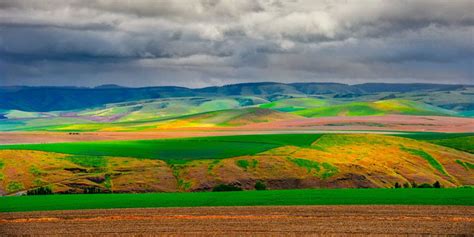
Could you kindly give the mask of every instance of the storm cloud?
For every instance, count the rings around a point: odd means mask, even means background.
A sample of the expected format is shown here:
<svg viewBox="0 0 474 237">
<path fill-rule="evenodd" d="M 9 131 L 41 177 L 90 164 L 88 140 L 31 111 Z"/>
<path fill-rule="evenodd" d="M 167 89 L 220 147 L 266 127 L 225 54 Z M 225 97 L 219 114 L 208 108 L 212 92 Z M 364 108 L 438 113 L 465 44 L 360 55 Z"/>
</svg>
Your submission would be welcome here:
<svg viewBox="0 0 474 237">
<path fill-rule="evenodd" d="M 322 1 L 304 0 L 284 1 L 260 0 L 220 0 L 178 1 L 144 0 L 126 1 L 99 0 L 95 1 L 65 0 L 2 0 L 0 4 L 0 85 L 65 85 L 92 86 L 111 83 L 130 86 L 176 85 L 194 87 L 244 82 L 268 81 L 289 82 L 319 82 L 324 81 L 349 83 L 374 82 L 413 82 L 474 84 L 474 4 L 473 0 L 424 0 L 414 1 L 348 0 Z"/>
</svg>

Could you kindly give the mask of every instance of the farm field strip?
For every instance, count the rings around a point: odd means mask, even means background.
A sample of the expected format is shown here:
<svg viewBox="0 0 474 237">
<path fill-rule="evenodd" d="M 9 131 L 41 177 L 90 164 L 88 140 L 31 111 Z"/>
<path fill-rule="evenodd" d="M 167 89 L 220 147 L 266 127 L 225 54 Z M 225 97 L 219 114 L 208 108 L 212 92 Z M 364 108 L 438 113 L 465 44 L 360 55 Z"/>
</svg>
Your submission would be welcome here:
<svg viewBox="0 0 474 237">
<path fill-rule="evenodd" d="M 33 150 L 79 155 L 104 156 L 114 156 L 144 158 L 168 160 L 183 159 L 193 159 L 226 158 L 244 155 L 251 155 L 284 145 L 303 146 L 309 146 L 315 140 L 321 136 L 320 134 L 276 134 L 274 135 L 253 135 L 231 136 L 223 136 L 192 138 L 184 138 L 153 140 L 115 141 L 88 142 L 66 143 L 36 144 L 6 145 L 0 145 L 0 149 Z"/>
<path fill-rule="evenodd" d="M 329 205 L 327 206 L 283 206 L 217 207 L 168 208 L 112 209 L 55 211 L 21 212 L 0 213 L 0 235 L 34 235 L 40 233 L 47 235 L 74 235 L 78 233 L 85 235 L 110 235 L 114 234 L 139 235 L 155 235 L 159 233 L 178 236 L 187 235 L 218 235 L 233 236 L 280 235 L 349 235 L 365 236 L 371 234 L 387 236 L 412 235 L 424 235 L 428 229 L 432 235 L 469 235 L 473 233 L 472 224 L 474 220 L 474 207 L 460 206 L 426 206 L 398 205 Z"/>
<path fill-rule="evenodd" d="M 356 133 L 375 134 L 405 134 L 405 132 L 389 131 L 349 131 L 351 130 L 346 131 L 304 130 L 299 129 L 285 130 L 262 130 L 258 131 L 254 130 L 247 130 L 242 129 L 238 130 L 228 130 L 192 131 L 181 130 L 179 131 L 164 131 L 142 132 L 82 132 L 73 136 L 67 132 L 0 132 L 0 145 L 19 144 L 38 144 L 53 143 L 76 142 L 105 141 L 149 140 L 177 138 L 207 137 L 218 136 L 260 135 L 283 134 L 352 134 Z"/>
<path fill-rule="evenodd" d="M 0 197 L 0 212 L 38 211 L 47 210 L 101 209 L 118 208 L 178 207 L 221 206 L 263 206 L 286 205 L 369 205 L 373 204 L 386 205 L 394 204 L 401 205 L 455 205 L 474 206 L 474 189 L 468 188 L 458 188 L 456 189 L 308 189 L 229 192 L 205 192 L 183 193 L 158 193 L 136 194 L 88 194 L 66 195 L 22 196 Z"/>
</svg>

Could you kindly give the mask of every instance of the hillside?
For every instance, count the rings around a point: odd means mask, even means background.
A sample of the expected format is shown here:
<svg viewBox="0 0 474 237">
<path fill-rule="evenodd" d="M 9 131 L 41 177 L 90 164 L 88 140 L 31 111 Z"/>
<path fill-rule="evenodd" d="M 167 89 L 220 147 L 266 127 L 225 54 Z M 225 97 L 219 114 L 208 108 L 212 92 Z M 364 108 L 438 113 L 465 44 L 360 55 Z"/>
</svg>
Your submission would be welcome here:
<svg viewBox="0 0 474 237">
<path fill-rule="evenodd" d="M 295 111 L 292 113 L 306 117 L 344 116 L 368 116 L 393 114 L 414 115 L 456 115 L 455 112 L 418 102 L 406 100 L 394 99 L 384 100 L 370 102 L 354 102 L 339 104 L 315 107 L 302 108 Z"/>
<path fill-rule="evenodd" d="M 474 86 L 458 85 L 412 84 L 372 84 L 350 85 L 335 83 L 296 83 L 288 84 L 265 82 L 261 83 L 249 83 L 194 89 L 179 87 L 161 87 L 131 88 L 109 85 L 92 88 L 62 87 L 0 87 L 0 131 L 144 131 L 173 128 L 226 128 L 281 121 L 292 121 L 297 119 L 342 116 L 383 116 L 398 115 L 470 117 L 474 114 Z"/>
<path fill-rule="evenodd" d="M 232 96 L 228 97 L 183 97 L 140 100 L 127 102 L 106 104 L 101 106 L 79 110 L 43 112 L 29 112 L 14 110 L 3 110 L 3 119 L 0 117 L 0 131 L 145 131 L 158 129 L 179 128 L 225 128 L 272 122 L 287 121 L 301 120 L 307 118 L 343 116 L 388 116 L 392 115 L 443 116 L 452 116 L 463 117 L 467 113 L 442 108 L 419 101 L 402 99 L 389 99 L 370 101 L 350 101 L 311 97 L 303 97 L 283 98 L 271 101 L 255 96 Z"/>
<path fill-rule="evenodd" d="M 288 84 L 268 82 L 248 83 L 229 85 L 218 87 L 210 87 L 195 89 L 180 87 L 156 87 L 130 88 L 106 85 L 93 88 L 75 87 L 28 87 L 24 86 L 10 87 L 0 87 L 0 110 L 16 110 L 32 112 L 44 112 L 66 110 L 75 110 L 101 106 L 106 104 L 150 99 L 184 97 L 218 97 L 241 96 L 254 96 L 271 101 L 283 98 L 317 96 L 321 96 L 327 99 L 332 98 L 340 100 L 351 99 L 378 100 L 388 96 L 413 100 L 418 100 L 448 109 L 454 108 L 458 111 L 474 110 L 472 99 L 474 86 L 464 85 L 412 84 L 392 84 L 374 83 L 355 85 L 351 85 L 336 83 L 296 83 Z"/>
<path fill-rule="evenodd" d="M 396 183 L 412 186 L 416 184 L 440 182 L 443 187 L 453 187 L 467 185 L 474 185 L 474 155 L 469 153 L 419 140 L 383 135 L 365 135 L 361 134 L 347 135 L 314 135 L 264 135 L 174 139 L 147 141 L 99 142 L 0 146 L 0 193 L 7 194 L 42 186 L 50 186 L 54 192 L 62 193 L 103 192 L 164 192 L 209 190 L 220 184 L 231 184 L 246 189 L 254 189 L 257 181 L 263 183 L 270 189 L 311 188 L 385 187 L 390 189 Z M 384 155 L 380 156 L 380 151 L 384 151 Z"/>
<path fill-rule="evenodd" d="M 178 128 L 197 127 L 228 127 L 241 126 L 256 123 L 270 122 L 290 120 L 297 119 L 302 117 L 295 115 L 267 109 L 257 108 L 245 108 L 241 109 L 236 109 L 208 112 L 200 114 L 182 117 L 176 119 L 172 119 L 157 123 L 155 127 L 162 129 Z"/>
</svg>

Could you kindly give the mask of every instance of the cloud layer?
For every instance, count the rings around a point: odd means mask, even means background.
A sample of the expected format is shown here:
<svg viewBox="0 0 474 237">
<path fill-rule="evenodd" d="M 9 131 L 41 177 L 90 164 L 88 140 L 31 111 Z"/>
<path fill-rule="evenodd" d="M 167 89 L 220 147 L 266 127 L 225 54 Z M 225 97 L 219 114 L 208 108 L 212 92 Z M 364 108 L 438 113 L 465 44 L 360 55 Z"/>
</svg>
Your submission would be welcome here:
<svg viewBox="0 0 474 237">
<path fill-rule="evenodd" d="M 5 0 L 0 2 L 0 85 L 75 85 L 92 86 L 107 83 L 112 83 L 130 86 L 175 85 L 194 87 L 242 82 L 265 81 L 295 82 L 300 81 L 329 81 L 349 83 L 379 82 L 474 83 L 474 3 L 470 0 L 422 0 L 416 1 L 346 0 L 324 1 L 302 0 L 297 1 L 241 0 L 162 1 L 158 0 L 113 1 L 47 0 L 36 1 Z"/>
</svg>

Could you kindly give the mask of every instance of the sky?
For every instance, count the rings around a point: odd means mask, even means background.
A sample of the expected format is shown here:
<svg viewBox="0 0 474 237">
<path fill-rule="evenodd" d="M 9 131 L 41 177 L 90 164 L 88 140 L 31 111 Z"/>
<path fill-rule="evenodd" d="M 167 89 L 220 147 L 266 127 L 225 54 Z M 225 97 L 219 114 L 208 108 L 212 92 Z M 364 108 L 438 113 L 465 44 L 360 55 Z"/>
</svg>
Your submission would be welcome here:
<svg viewBox="0 0 474 237">
<path fill-rule="evenodd" d="M 0 86 L 14 85 L 95 86 L 105 84 L 115 84 L 133 87 L 170 85 L 200 87 L 248 82 L 272 81 L 277 82 L 337 82 L 351 84 L 371 82 L 474 84 L 474 0 L 333 0 L 290 0 L 286 1 L 270 0 L 178 0 L 172 1 L 150 0 L 124 0 L 120 1 L 102 0 L 0 0 Z"/>
</svg>

